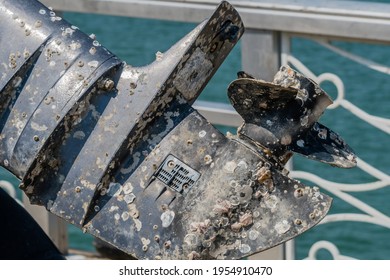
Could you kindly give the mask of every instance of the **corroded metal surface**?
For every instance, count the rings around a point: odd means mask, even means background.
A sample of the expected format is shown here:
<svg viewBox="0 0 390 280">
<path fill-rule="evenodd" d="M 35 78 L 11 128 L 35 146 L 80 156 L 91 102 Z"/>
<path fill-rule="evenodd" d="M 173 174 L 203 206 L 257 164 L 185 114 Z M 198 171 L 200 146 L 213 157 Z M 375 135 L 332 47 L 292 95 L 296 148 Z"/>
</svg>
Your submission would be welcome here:
<svg viewBox="0 0 390 280">
<path fill-rule="evenodd" d="M 122 178 L 111 184 L 106 196 L 97 203 L 99 210 L 91 221 L 86 224 L 87 230 L 127 252 L 138 258 L 177 259 L 207 259 L 211 258 L 226 259 L 237 259 L 274 246 L 298 235 L 316 224 L 329 210 L 331 198 L 319 192 L 318 188 L 309 188 L 286 176 L 255 151 L 248 148 L 235 138 L 228 139 L 194 111 L 174 128 L 131 175 L 121 174 Z M 154 176 L 159 165 L 169 156 L 173 156 L 188 164 L 202 175 L 187 193 L 182 194 L 173 190 Z"/>
<path fill-rule="evenodd" d="M 331 99 L 310 80 L 284 67 L 272 84 L 260 81 L 244 73 L 229 86 L 229 96 L 234 106 L 246 121 L 235 136 L 224 136 L 190 106 L 243 33 L 243 25 L 238 14 L 230 4 L 222 2 L 213 15 L 164 54 L 159 53 L 155 62 L 148 66 L 135 68 L 127 65 L 97 42 L 36 1 L 18 0 L 9 1 L 1 0 L 0 15 L 6 30 L 1 29 L 0 44 L 4 47 L 0 53 L 3 73 L 1 77 L 0 146 L 0 163 L 22 180 L 21 187 L 33 203 L 43 205 L 51 212 L 125 252 L 141 259 L 238 259 L 269 248 L 293 238 L 318 223 L 329 210 L 331 198 L 288 177 L 284 165 L 292 151 L 346 168 L 354 164 L 354 157 L 348 146 L 334 133 L 316 122 Z"/>
</svg>

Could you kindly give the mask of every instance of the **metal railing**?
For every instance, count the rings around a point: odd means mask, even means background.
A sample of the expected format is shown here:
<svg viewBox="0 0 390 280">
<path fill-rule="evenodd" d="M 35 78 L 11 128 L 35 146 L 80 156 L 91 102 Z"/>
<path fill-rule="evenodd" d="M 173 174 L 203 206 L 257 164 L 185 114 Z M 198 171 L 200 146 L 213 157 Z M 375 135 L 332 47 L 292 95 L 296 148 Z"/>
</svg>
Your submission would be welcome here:
<svg viewBox="0 0 390 280">
<path fill-rule="evenodd" d="M 371 139 L 384 142 L 378 144 L 384 146 L 389 139 L 390 129 L 389 115 L 379 116 L 366 112 L 364 106 L 348 99 L 354 95 L 348 89 L 340 74 L 326 73 L 314 74 L 322 70 L 314 69 L 321 61 L 309 66 L 300 61 L 294 54 L 297 40 L 308 40 L 318 47 L 328 50 L 339 57 L 361 65 L 367 69 L 389 75 L 390 68 L 384 65 L 348 51 L 339 46 L 338 42 L 351 42 L 368 43 L 370 47 L 380 45 L 384 47 L 390 44 L 390 4 L 346 1 L 301 0 L 297 1 L 269 0 L 230 1 L 238 10 L 246 27 L 246 31 L 241 41 L 242 70 L 269 81 L 282 64 L 289 64 L 301 72 L 322 84 L 333 84 L 335 95 L 335 103 L 328 109 L 334 112 L 342 110 L 345 118 L 337 130 L 341 132 L 358 120 L 370 126 Z M 384 205 L 388 204 L 386 194 L 390 196 L 390 187 L 389 163 L 385 161 L 386 166 L 375 166 L 375 157 L 381 157 L 381 150 L 371 150 L 368 146 L 358 161 L 358 171 L 354 171 L 353 175 L 347 175 L 349 170 L 337 172 L 343 175 L 333 182 L 294 164 L 290 165 L 293 177 L 316 184 L 335 197 L 335 204 L 344 203 L 352 207 L 341 207 L 340 212 L 329 214 L 316 229 L 317 234 L 324 236 L 313 243 L 301 258 L 316 258 L 318 252 L 323 249 L 329 252 L 333 258 L 348 259 L 334 241 L 326 240 L 326 224 L 346 222 L 359 223 L 358 229 L 364 231 L 366 224 L 373 224 L 383 231 L 390 231 L 390 211 L 373 206 L 362 195 L 352 196 L 352 192 L 358 194 L 362 192 L 369 193 L 368 197 L 375 196 L 377 191 L 381 189 L 380 196 Z M 220 0 L 183 0 L 159 1 L 147 0 L 143 1 L 127 0 L 43 0 L 42 2 L 56 10 L 86 13 L 96 13 L 109 15 L 169 20 L 198 23 L 210 15 Z M 195 104 L 198 110 L 213 123 L 237 127 L 242 121 L 229 104 L 202 101 Z M 289 241 L 284 248 L 276 248 L 277 255 L 265 255 L 265 258 L 281 258 L 292 259 L 296 258 L 294 241 Z M 390 108 L 390 95 L 384 92 L 381 105 Z M 364 159 L 367 154 L 378 153 L 369 160 Z M 360 139 L 351 137 L 351 147 Z M 354 176 L 353 180 L 343 180 L 349 176 Z M 367 86 L 362 79 L 361 87 Z M 315 57 L 307 59 L 315 62 Z M 390 85 L 390 79 L 385 80 Z M 367 180 L 367 173 L 371 179 Z"/>
</svg>

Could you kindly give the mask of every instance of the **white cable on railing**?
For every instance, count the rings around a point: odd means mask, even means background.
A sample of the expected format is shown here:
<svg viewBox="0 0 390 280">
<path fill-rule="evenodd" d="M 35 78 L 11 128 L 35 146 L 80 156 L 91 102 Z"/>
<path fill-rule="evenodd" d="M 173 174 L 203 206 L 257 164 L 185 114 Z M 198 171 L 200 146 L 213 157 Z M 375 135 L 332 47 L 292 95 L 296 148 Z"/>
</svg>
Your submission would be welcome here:
<svg viewBox="0 0 390 280">
<path fill-rule="evenodd" d="M 313 244 L 309 251 L 308 256 L 308 257 L 304 259 L 309 260 L 315 260 L 317 255 L 318 251 L 324 249 L 326 250 L 332 255 L 333 259 L 338 260 L 354 260 L 354 258 L 342 255 L 340 253 L 337 247 L 332 243 L 328 241 L 323 240 L 317 242 Z"/>
<path fill-rule="evenodd" d="M 354 192 L 371 191 L 386 187 L 390 187 L 390 175 L 387 174 L 377 169 L 366 162 L 360 158 L 357 158 L 357 167 L 365 172 L 378 179 L 378 181 L 367 183 L 354 184 L 340 183 L 329 181 L 310 173 L 305 173 L 301 171 L 291 171 L 292 176 L 296 178 L 308 179 L 313 182 L 317 183 L 323 186 L 328 189 L 336 189 L 340 191 L 347 192 Z"/>
<path fill-rule="evenodd" d="M 387 174 L 377 169 L 360 158 L 358 158 L 357 161 L 357 166 L 369 174 L 381 180 L 387 182 L 390 186 L 390 175 Z"/>
<path fill-rule="evenodd" d="M 353 196 L 352 196 L 338 188 L 339 185 L 333 182 L 324 179 L 314 174 L 302 171 L 291 171 L 290 174 L 293 178 L 299 179 L 303 179 L 308 180 L 314 183 L 320 187 L 332 193 L 344 201 L 350 204 L 360 210 L 366 213 L 370 216 L 374 218 L 373 220 L 381 225 L 385 227 L 390 228 L 390 217 L 387 216 L 379 211 Z M 389 186 L 386 183 L 385 186 Z"/>
<path fill-rule="evenodd" d="M 329 44 L 327 41 L 323 40 L 315 39 L 314 41 L 326 48 L 342 56 L 358 63 L 367 67 L 371 69 L 385 74 L 390 75 L 390 67 L 383 65 L 368 59 L 362 57 L 351 53 L 333 45 Z"/>
<path fill-rule="evenodd" d="M 364 213 L 343 213 L 329 214 L 322 220 L 320 224 L 324 224 L 332 222 L 343 222 L 347 221 L 354 222 L 360 222 L 378 225 L 390 230 L 390 217 L 355 197 L 349 194 L 349 192 L 359 192 L 372 191 L 390 187 L 390 175 L 381 171 L 359 158 L 358 157 L 357 162 L 358 168 L 377 179 L 375 182 L 352 184 L 339 183 L 326 180 L 314 174 L 302 171 L 290 171 L 291 176 L 297 179 L 303 179 L 308 180 L 328 191 L 338 198 L 363 212 Z M 305 75 L 320 84 L 325 81 L 331 82 L 336 86 L 337 92 L 337 97 L 329 108 L 331 109 L 340 106 L 367 123 L 384 132 L 390 134 L 390 119 L 372 115 L 364 111 L 345 98 L 345 90 L 343 82 L 339 77 L 333 74 L 325 73 L 318 76 L 311 71 L 301 62 L 296 58 L 290 54 L 290 50 L 284 49 L 282 56 L 284 63 L 290 64 Z M 390 74 L 390 68 L 385 66 L 349 53 L 321 41 L 315 40 L 323 46 L 341 55 L 361 64 L 365 65 L 369 68 L 386 74 Z M 333 243 L 326 241 L 321 241 L 314 244 L 310 250 L 308 259 L 314 259 L 317 252 L 321 249 L 325 249 L 329 251 L 335 259 L 350 259 L 349 257 L 340 255 L 338 249 Z M 292 254 L 293 245 L 288 248 Z"/>
<path fill-rule="evenodd" d="M 389 134 L 390 134 L 390 120 L 369 114 L 363 110 L 353 104 L 347 100 L 344 99 L 340 101 L 341 106 L 352 113 L 353 114 L 363 120 L 375 127 Z"/>
<path fill-rule="evenodd" d="M 363 222 L 373 224 L 375 224 L 379 226 L 385 227 L 390 229 L 390 226 L 380 218 L 376 217 L 373 217 L 369 215 L 364 214 L 352 213 L 340 213 L 338 214 L 329 214 L 320 222 L 323 224 L 333 222 L 340 222 L 340 221 L 344 222 L 348 221 L 353 222 Z"/>
</svg>

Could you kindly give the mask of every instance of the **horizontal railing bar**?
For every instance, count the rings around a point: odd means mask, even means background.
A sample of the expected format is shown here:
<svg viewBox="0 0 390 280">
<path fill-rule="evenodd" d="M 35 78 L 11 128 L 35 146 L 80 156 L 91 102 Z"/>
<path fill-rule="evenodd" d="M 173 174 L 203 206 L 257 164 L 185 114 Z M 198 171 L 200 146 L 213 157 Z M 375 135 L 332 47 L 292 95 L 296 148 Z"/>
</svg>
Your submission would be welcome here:
<svg viewBox="0 0 390 280">
<path fill-rule="evenodd" d="M 223 125 L 227 126 L 236 127 L 240 126 L 243 122 L 243 120 L 230 104 L 220 103 L 222 102 L 199 101 L 194 102 L 194 108 L 198 110 L 207 120 L 214 124 L 219 125 Z"/>
<path fill-rule="evenodd" d="M 82 1 L 78 0 L 40 0 L 45 4 L 51 7 L 55 10 L 86 13 L 93 13 L 109 15 L 133 17 L 152 19 L 157 19 L 187 22 L 194 22 L 198 23 L 209 17 L 211 12 L 215 9 L 217 3 L 213 1 L 213 3 L 191 3 L 187 2 L 179 3 L 176 1 L 165 1 L 145 0 L 141 1 L 135 0 L 86 0 Z"/>
<path fill-rule="evenodd" d="M 340 1 L 302 0 L 296 1 L 274 0 L 238 1 L 230 1 L 240 13 L 247 28 L 282 31 L 303 34 L 312 34 L 353 39 L 390 42 L 390 5 L 381 3 L 368 3 L 353 1 Z M 42 2 L 56 10 L 90 13 L 96 13 L 112 15 L 191 22 L 200 22 L 209 16 L 220 0 L 196 0 L 188 1 L 171 0 L 167 1 L 147 0 L 142 1 L 132 0 L 42 0 Z"/>
</svg>

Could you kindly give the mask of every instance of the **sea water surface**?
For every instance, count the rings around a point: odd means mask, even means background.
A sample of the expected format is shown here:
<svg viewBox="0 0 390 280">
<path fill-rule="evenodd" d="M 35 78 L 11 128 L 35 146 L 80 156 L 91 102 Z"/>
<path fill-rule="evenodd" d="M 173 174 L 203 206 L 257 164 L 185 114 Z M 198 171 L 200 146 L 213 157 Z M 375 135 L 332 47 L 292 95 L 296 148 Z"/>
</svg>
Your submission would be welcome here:
<svg viewBox="0 0 390 280">
<path fill-rule="evenodd" d="M 95 34 L 99 42 L 131 66 L 143 66 L 154 61 L 156 52 L 164 52 L 177 41 L 194 28 L 197 24 L 88 14 L 65 13 L 61 16 L 88 34 Z M 390 75 L 378 73 L 329 51 L 311 40 L 295 37 L 292 42 L 293 55 L 300 60 L 317 75 L 326 72 L 336 73 L 344 82 L 347 99 L 368 113 L 390 119 Z M 323 240 L 330 241 L 336 245 L 340 254 L 361 259 L 390 259 L 390 228 L 372 224 L 357 222 L 334 222 L 315 227 L 295 239 L 296 259 L 306 258 L 313 243 Z M 389 154 L 390 155 L 389 135 L 374 128 L 342 108 L 327 110 L 320 121 L 340 134 L 353 148 L 358 156 L 385 173 L 390 174 Z M 226 89 L 230 82 L 236 78 L 236 73 L 241 70 L 241 61 L 240 44 L 238 44 L 217 72 L 200 96 L 200 100 L 216 101 L 228 103 Z M 344 183 L 367 183 L 375 180 L 373 177 L 357 168 L 349 170 L 335 168 L 294 155 L 293 168 L 312 172 L 328 180 Z M 333 42 L 339 47 L 382 64 L 390 66 L 390 46 L 340 42 Z M 390 191 L 388 187 L 372 191 L 349 193 L 355 198 L 361 200 L 380 211 L 386 216 L 390 216 Z M 69 225 L 69 239 L 70 247 L 86 250 L 94 250 L 92 236 L 82 233 L 80 229 Z M 350 204 L 330 194 L 335 199 L 330 213 L 363 213 Z M 335 86 L 328 82 L 321 85 L 335 99 L 337 95 Z M 17 187 L 18 181 L 11 175 L 2 170 L 1 179 L 10 180 Z M 328 251 L 323 250 L 316 256 L 321 259 L 333 258 Z M 222 131 L 235 133 L 235 128 L 217 126 Z M 314 185 L 310 181 L 305 184 Z"/>
</svg>

